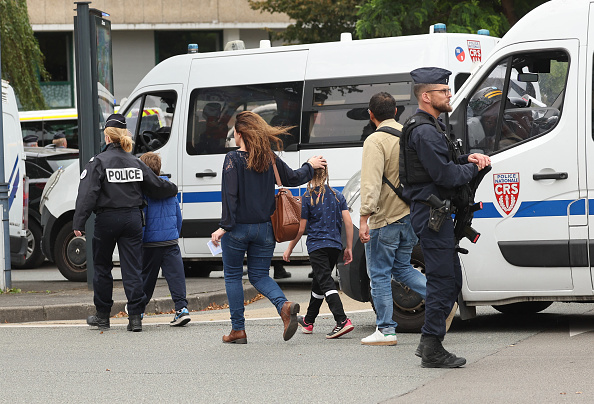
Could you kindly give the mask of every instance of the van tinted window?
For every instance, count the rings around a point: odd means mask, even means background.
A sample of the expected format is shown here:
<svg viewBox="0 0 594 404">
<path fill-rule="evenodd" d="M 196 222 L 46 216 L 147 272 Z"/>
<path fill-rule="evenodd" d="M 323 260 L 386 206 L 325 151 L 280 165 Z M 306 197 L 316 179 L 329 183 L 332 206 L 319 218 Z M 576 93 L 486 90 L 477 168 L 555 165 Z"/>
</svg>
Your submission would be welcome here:
<svg viewBox="0 0 594 404">
<path fill-rule="evenodd" d="M 373 78 L 348 79 L 349 83 L 339 83 L 335 80 L 328 84 L 322 83 L 312 83 L 312 98 L 304 112 L 302 137 L 301 144 L 307 148 L 308 144 L 316 148 L 325 145 L 331 147 L 350 146 L 354 143 L 359 144 L 375 131 L 375 125 L 370 121 L 367 109 L 370 98 L 380 92 L 387 92 L 395 98 L 398 111 L 395 117 L 401 124 L 415 111 L 417 103 L 412 95 L 412 83 L 409 75 L 400 75 L 407 78 L 399 81 L 399 77 L 389 77 L 393 80 L 376 83 L 369 83 Z"/>
<path fill-rule="evenodd" d="M 511 147 L 546 133 L 556 126 L 561 116 L 566 83 L 569 66 L 569 58 L 566 52 L 553 50 L 544 52 L 536 52 L 513 55 L 501 61 L 475 90 L 468 103 L 467 114 L 468 149 L 488 154 Z M 500 102 L 505 99 L 503 107 Z"/>
<path fill-rule="evenodd" d="M 303 82 L 286 82 L 251 85 L 196 89 L 191 94 L 186 150 L 189 155 L 208 154 L 223 154 L 235 148 L 233 133 L 233 126 L 235 122 L 235 116 L 240 112 L 248 110 L 260 115 L 270 124 L 274 126 L 296 126 L 290 131 L 291 135 L 282 139 L 285 150 L 289 145 L 298 143 L 303 86 Z"/>
<path fill-rule="evenodd" d="M 133 101 L 123 114 L 126 119 L 128 129 L 133 135 L 135 142 L 134 154 L 139 154 L 160 149 L 169 141 L 171 132 L 171 127 L 177 101 L 177 93 L 174 91 L 165 91 L 145 94 Z M 141 110 L 144 112 L 139 116 Z"/>
</svg>

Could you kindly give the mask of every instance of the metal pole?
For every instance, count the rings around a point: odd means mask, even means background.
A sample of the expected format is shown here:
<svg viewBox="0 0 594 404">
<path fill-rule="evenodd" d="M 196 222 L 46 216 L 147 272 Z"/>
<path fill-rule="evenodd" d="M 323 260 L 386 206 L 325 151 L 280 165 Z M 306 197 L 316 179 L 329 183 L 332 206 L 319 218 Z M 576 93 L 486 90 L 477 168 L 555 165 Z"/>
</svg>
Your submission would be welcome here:
<svg viewBox="0 0 594 404">
<path fill-rule="evenodd" d="M 1 78 L 2 74 L 1 67 L 1 50 L 0 53 L 0 156 L 2 157 L 2 161 L 0 164 L 0 203 L 2 206 L 2 214 L 3 240 L 0 240 L 4 246 L 4 265 L 0 264 L 3 268 L 3 273 L 0 280 L 0 287 L 3 291 L 11 288 L 11 272 L 10 249 L 9 222 L 9 214 L 8 193 L 9 185 L 6 181 L 5 176 L 5 169 L 4 165 L 5 159 L 4 144 L 3 121 Z M 0 33 L 0 50 L 1 48 L 1 31 Z"/>
<path fill-rule="evenodd" d="M 91 50 L 91 34 L 89 6 L 90 2 L 74 2 L 77 6 L 77 14 L 74 18 L 75 30 L 77 89 L 77 105 L 78 113 L 80 170 L 82 171 L 86 164 L 95 153 L 93 144 L 96 136 L 96 128 L 94 124 L 94 113 L 96 100 L 91 96 L 94 92 L 92 87 L 98 85 L 92 81 Z M 86 236 L 87 280 L 89 290 L 93 290 L 92 280 L 94 272 L 92 252 L 92 241 L 94 225 L 94 214 L 87 222 L 85 232 Z"/>
</svg>

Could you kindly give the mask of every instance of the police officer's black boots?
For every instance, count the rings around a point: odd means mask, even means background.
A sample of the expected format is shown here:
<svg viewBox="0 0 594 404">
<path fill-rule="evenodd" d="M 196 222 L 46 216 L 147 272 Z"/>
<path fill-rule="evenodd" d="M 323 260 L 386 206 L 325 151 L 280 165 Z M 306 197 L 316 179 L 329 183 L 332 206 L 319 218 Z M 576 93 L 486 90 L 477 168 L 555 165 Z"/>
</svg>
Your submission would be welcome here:
<svg viewBox="0 0 594 404">
<path fill-rule="evenodd" d="M 128 332 L 129 331 L 138 332 L 142 331 L 142 318 L 141 314 L 137 314 L 135 315 L 129 315 L 129 323 L 127 327 Z"/>
<path fill-rule="evenodd" d="M 425 335 L 422 341 L 422 367 L 427 368 L 456 368 L 462 366 L 466 363 L 466 358 L 458 357 L 444 349 L 439 338 L 439 337 L 431 335 Z"/>
<path fill-rule="evenodd" d="M 88 317 L 87 319 L 87 323 L 88 325 L 98 327 L 99 330 L 106 330 L 110 328 L 110 321 L 109 317 L 110 313 L 104 313 L 96 312 L 96 314 Z"/>
</svg>

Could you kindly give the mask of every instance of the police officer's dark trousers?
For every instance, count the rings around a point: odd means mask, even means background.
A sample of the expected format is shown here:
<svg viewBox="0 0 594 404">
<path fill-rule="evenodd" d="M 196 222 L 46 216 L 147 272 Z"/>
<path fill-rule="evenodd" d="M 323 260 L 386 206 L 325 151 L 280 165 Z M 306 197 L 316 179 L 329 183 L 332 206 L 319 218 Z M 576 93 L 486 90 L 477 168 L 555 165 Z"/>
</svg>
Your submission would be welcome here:
<svg viewBox="0 0 594 404">
<path fill-rule="evenodd" d="M 101 313 L 110 312 L 113 302 L 113 278 L 111 272 L 113 267 L 112 256 L 117 243 L 123 284 L 128 303 L 128 314 L 142 314 L 144 307 L 144 295 L 141 275 L 142 263 L 142 227 L 141 212 L 139 208 L 120 208 L 118 209 L 99 211 L 96 216 L 93 243 L 94 275 L 93 279 L 94 295 L 94 301 L 97 311 Z"/>
<path fill-rule="evenodd" d="M 429 217 L 430 207 L 413 201 L 411 207 L 411 220 L 413 227 L 419 238 L 425 261 L 425 273 L 427 280 L 427 292 L 425 306 L 425 322 L 422 328 L 422 335 L 433 335 L 442 339 L 446 333 L 446 319 L 451 311 L 461 289 L 462 283 L 461 265 L 455 247 L 454 228 L 452 219 L 446 220 L 438 233 L 429 229 L 427 225 Z"/>
</svg>

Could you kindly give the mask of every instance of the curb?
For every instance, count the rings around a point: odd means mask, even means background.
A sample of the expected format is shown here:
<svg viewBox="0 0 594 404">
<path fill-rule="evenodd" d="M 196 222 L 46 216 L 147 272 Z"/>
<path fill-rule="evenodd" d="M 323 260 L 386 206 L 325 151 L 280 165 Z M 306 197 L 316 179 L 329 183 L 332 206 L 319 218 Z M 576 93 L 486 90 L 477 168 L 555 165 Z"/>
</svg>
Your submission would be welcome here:
<svg viewBox="0 0 594 404">
<path fill-rule="evenodd" d="M 75 304 L 57 304 L 38 306 L 30 306 L 0 307 L 0 323 L 18 323 L 44 321 L 69 320 L 82 320 L 91 315 L 95 314 L 95 306 L 91 303 L 79 303 Z M 191 294 L 187 296 L 188 304 L 189 311 L 200 311 L 204 310 L 213 304 L 222 306 L 228 303 L 226 292 L 208 292 L 197 294 Z M 153 298 L 147 305 L 145 311 L 151 313 L 168 312 L 174 310 L 174 304 L 170 297 Z M 258 293 L 254 287 L 250 285 L 244 285 L 244 300 L 252 300 Z M 124 310 L 124 306 L 128 302 L 123 300 L 114 301 L 112 308 L 112 315 Z"/>
</svg>

